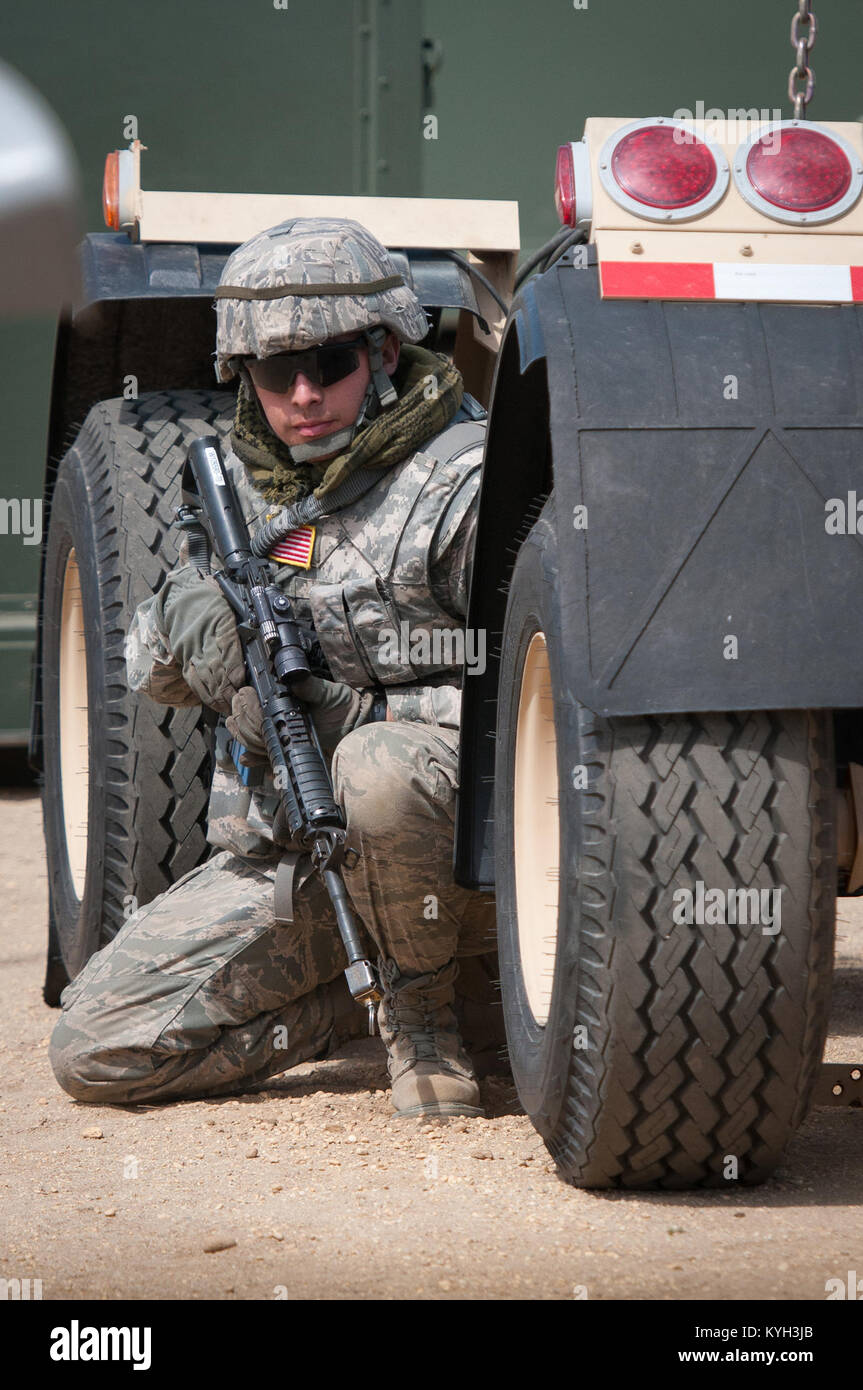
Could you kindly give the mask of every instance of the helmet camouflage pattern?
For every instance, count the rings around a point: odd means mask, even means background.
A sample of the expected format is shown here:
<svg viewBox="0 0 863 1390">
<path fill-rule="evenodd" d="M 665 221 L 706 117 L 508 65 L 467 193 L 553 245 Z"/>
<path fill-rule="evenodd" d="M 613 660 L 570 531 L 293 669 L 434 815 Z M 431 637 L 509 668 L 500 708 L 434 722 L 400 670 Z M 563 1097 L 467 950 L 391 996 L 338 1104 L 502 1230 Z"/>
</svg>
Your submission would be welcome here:
<svg viewBox="0 0 863 1390">
<path fill-rule="evenodd" d="M 293 218 L 260 233 L 241 245 L 227 260 L 216 295 L 217 323 L 216 375 L 221 382 L 235 377 L 238 364 L 230 359 L 248 356 L 263 358 L 282 352 L 314 346 L 348 331 L 362 331 L 379 324 L 394 332 L 402 342 L 418 343 L 425 337 L 429 327 L 422 305 L 397 270 L 386 248 L 365 228 L 355 220 L 331 218 Z"/>
</svg>

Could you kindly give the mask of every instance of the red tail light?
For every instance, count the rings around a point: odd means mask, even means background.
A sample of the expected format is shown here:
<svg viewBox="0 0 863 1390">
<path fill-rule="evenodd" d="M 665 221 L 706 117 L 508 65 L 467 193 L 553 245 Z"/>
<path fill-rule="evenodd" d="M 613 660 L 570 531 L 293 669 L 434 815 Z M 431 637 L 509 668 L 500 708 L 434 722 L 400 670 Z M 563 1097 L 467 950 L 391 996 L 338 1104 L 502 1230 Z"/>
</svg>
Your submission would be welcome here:
<svg viewBox="0 0 863 1390">
<path fill-rule="evenodd" d="M 592 219 L 592 189 L 589 156 L 585 141 L 563 144 L 558 148 L 555 173 L 555 204 L 560 224 L 574 228 L 578 226 L 587 229 Z"/>
<path fill-rule="evenodd" d="M 555 173 L 555 205 L 560 223 L 575 228 L 575 177 L 571 147 L 567 144 L 558 148 Z"/>
<path fill-rule="evenodd" d="M 105 162 L 102 197 L 103 215 L 106 226 L 114 230 L 119 230 L 120 226 L 119 215 L 119 152 L 115 150 L 107 155 Z"/>
<path fill-rule="evenodd" d="M 706 146 L 696 140 L 689 144 L 675 143 L 676 131 L 667 127 L 655 127 L 630 133 L 617 144 L 611 162 L 613 176 L 623 191 L 641 203 L 661 209 L 689 207 L 705 198 L 713 188 L 717 174 L 716 163 Z"/>
<path fill-rule="evenodd" d="M 863 175 L 860 158 L 846 142 L 831 132 L 795 121 L 776 124 L 751 139 L 735 161 L 735 177 L 739 191 L 749 204 L 774 219 L 788 222 L 811 223 L 829 220 L 847 211 L 859 197 Z"/>
<path fill-rule="evenodd" d="M 636 122 L 616 132 L 606 143 L 600 155 L 600 176 L 605 188 L 618 204 L 639 216 L 658 221 L 674 221 L 697 216 L 711 208 L 723 196 L 729 181 L 728 166 L 720 150 L 699 138 L 682 123 L 658 119 Z"/>
</svg>

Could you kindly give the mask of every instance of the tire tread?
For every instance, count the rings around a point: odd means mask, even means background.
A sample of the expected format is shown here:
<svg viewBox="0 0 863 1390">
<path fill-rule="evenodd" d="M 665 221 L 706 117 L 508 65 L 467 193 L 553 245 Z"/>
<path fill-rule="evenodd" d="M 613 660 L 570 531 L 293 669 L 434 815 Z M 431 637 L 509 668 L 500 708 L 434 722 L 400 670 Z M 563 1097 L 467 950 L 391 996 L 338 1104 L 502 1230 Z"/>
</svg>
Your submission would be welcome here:
<svg viewBox="0 0 863 1390">
<path fill-rule="evenodd" d="M 108 746 L 104 767 L 91 770 L 105 788 L 106 820 L 103 861 L 104 885 L 98 943 L 104 946 L 127 920 L 129 899 L 144 905 L 208 856 L 206 821 L 210 775 L 209 742 L 202 709 L 159 706 L 127 689 L 124 640 L 137 605 L 156 591 L 178 558 L 179 532 L 173 524 L 185 451 L 194 435 L 204 432 L 227 436 L 233 419 L 233 396 L 225 391 L 156 393 L 135 400 L 113 399 L 92 406 L 61 468 L 78 468 L 85 483 L 100 595 Z"/>
</svg>

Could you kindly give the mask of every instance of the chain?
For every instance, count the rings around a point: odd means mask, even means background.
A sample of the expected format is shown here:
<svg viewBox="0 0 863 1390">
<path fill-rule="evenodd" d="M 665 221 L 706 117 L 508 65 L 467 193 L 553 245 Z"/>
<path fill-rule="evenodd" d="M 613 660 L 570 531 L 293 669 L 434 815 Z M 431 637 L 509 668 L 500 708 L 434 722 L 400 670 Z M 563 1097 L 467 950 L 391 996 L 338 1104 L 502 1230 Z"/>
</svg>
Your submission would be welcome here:
<svg viewBox="0 0 863 1390">
<path fill-rule="evenodd" d="M 788 87 L 789 100 L 793 103 L 793 111 L 794 119 L 799 120 L 805 119 L 807 106 L 813 97 L 815 85 L 815 74 L 808 64 L 808 55 L 816 40 L 817 30 L 817 22 L 815 14 L 810 10 L 810 0 L 798 0 L 797 11 L 792 18 L 790 42 L 796 53 L 796 63 L 789 74 Z M 802 88 L 797 85 L 801 80 L 806 84 Z M 805 33 L 801 35 L 801 25 L 805 26 Z"/>
</svg>

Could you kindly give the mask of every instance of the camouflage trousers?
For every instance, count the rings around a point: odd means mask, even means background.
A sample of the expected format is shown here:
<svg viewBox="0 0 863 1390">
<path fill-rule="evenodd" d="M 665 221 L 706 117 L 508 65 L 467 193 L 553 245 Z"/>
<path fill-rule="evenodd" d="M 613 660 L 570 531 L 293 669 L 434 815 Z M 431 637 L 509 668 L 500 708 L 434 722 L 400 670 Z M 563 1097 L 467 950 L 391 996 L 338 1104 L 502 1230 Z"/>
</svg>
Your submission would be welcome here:
<svg viewBox="0 0 863 1390">
<path fill-rule="evenodd" d="M 249 1086 L 368 1032 L 366 1011 L 352 1001 L 342 974 L 346 961 L 329 899 L 316 874 L 297 887 L 293 924 L 276 923 L 272 910 L 277 859 L 257 860 L 222 851 L 133 915 L 62 993 L 62 1012 L 51 1038 L 51 1062 L 60 1085 L 79 1101 L 111 1103 L 229 1093 Z M 355 729 L 338 744 L 332 764 L 334 786 L 348 824 L 348 844 L 361 852 L 356 866 L 345 870 L 345 881 L 367 934 L 368 954 L 389 957 L 407 972 L 435 970 L 455 956 L 478 957 L 494 950 L 495 915 L 493 898 L 458 887 L 451 876 L 458 733 L 450 728 L 403 722 L 378 722 Z M 495 1020 L 501 1012 L 489 991 L 489 976 L 467 960 L 467 1006 Z"/>
</svg>

